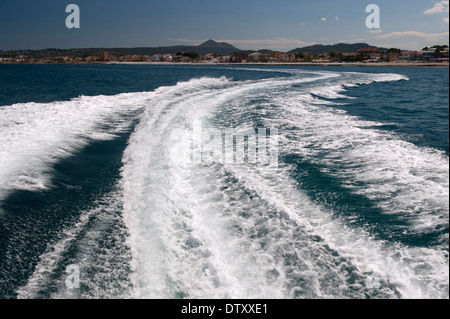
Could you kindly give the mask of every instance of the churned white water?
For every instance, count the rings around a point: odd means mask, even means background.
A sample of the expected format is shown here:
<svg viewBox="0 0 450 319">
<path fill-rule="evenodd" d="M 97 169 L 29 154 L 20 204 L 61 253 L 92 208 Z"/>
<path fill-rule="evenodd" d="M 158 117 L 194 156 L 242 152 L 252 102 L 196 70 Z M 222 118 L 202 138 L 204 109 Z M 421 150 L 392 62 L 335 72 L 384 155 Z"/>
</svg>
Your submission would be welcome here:
<svg viewBox="0 0 450 319">
<path fill-rule="evenodd" d="M 261 175 L 256 167 L 213 163 L 179 165 L 172 162 L 170 132 L 175 128 L 189 127 L 199 117 L 213 127 L 221 121 L 213 116 L 217 110 L 239 119 L 246 100 L 260 97 L 277 106 L 277 111 L 264 122 L 265 127 L 277 127 L 280 131 L 280 153 L 299 154 L 320 161 L 330 167 L 343 164 L 336 173 L 348 180 L 348 189 L 379 201 L 384 214 L 399 213 L 413 215 L 414 227 L 432 227 L 445 222 L 448 211 L 448 158 L 440 152 L 416 147 L 393 136 L 375 129 L 378 123 L 363 121 L 332 108 L 333 102 L 318 101 L 314 95 L 336 98 L 344 96 L 346 87 L 376 81 L 399 81 L 407 78 L 396 75 L 345 74 L 340 78 L 334 74 L 324 73 L 305 80 L 296 78 L 267 80 L 236 85 L 225 79 L 206 79 L 195 80 L 159 91 L 148 106 L 124 156 L 123 178 L 124 196 L 124 217 L 130 232 L 129 246 L 133 248 L 134 298 L 169 298 L 179 296 L 191 298 L 220 298 L 371 297 L 441 297 L 448 294 L 448 262 L 445 250 L 408 247 L 376 240 L 367 230 L 347 226 L 297 188 L 295 182 L 289 175 L 289 165 L 281 165 L 276 173 Z M 308 83 L 303 92 L 285 92 L 285 86 Z M 285 126 L 293 126 L 295 134 L 282 134 Z M 324 86 L 323 81 L 334 81 L 332 86 Z M 363 187 L 353 186 L 360 181 L 365 182 Z M 268 106 L 259 112 L 272 112 Z M 376 288 L 368 282 L 377 281 Z"/>
<path fill-rule="evenodd" d="M 146 93 L 133 93 L 107 97 L 84 97 L 66 102 L 43 104 L 19 104 L 0 110 L 0 152 L 2 163 L 0 170 L 0 192 L 5 193 L 12 189 L 38 189 L 52 186 L 48 165 L 73 153 L 92 139 L 108 139 L 131 123 L 126 115 L 140 109 L 139 121 L 124 153 L 119 185 L 115 192 L 81 215 L 79 223 L 62 234 L 60 241 L 52 244 L 44 255 L 27 285 L 19 290 L 19 297 L 37 297 L 44 284 L 52 282 L 59 287 L 51 297 L 58 298 L 72 297 L 63 288 L 63 277 L 51 278 L 52 271 L 62 264 L 62 257 L 70 247 L 76 251 L 70 258 L 85 268 L 95 268 L 100 274 L 84 281 L 84 287 L 91 292 L 77 297 L 189 298 L 448 298 L 448 234 L 441 239 L 442 245 L 433 247 L 418 247 L 379 238 L 366 225 L 354 225 L 333 213 L 333 209 L 311 198 L 292 174 L 294 164 L 281 160 L 288 155 L 298 156 L 323 168 L 323 173 L 341 180 L 348 191 L 373 201 L 383 215 L 398 216 L 406 226 L 405 232 L 427 233 L 448 224 L 449 160 L 445 153 L 429 148 L 415 146 L 395 134 L 376 128 L 384 124 L 357 118 L 335 107 L 348 99 L 346 88 L 378 82 L 409 80 L 403 75 L 279 70 L 288 73 L 286 77 L 249 81 L 236 81 L 226 78 L 199 78 Z M 174 131 L 182 132 L 190 139 L 198 122 L 217 130 L 231 129 L 235 132 L 261 128 L 278 128 L 279 162 L 278 169 L 264 172 L 258 164 L 235 164 L 218 161 L 180 162 Z M 114 243 L 103 249 L 98 241 L 111 223 L 117 224 Z M 116 286 L 101 271 L 102 266 L 117 268 L 122 282 Z M 106 256 L 121 256 L 122 267 Z M 258 125 L 251 114 L 258 114 Z"/>
</svg>

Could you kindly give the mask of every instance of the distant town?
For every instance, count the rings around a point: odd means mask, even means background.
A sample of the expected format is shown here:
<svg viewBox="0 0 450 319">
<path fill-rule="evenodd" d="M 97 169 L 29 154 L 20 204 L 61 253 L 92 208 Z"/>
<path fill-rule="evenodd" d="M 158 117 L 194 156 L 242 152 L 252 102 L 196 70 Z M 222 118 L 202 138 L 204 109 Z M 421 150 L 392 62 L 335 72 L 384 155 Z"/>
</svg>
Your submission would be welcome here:
<svg viewBox="0 0 450 319">
<path fill-rule="evenodd" d="M 246 51 L 240 50 L 226 43 L 217 43 L 211 39 L 199 46 L 183 47 L 178 46 L 161 48 L 107 49 L 78 49 L 66 50 L 56 49 L 0 51 L 0 63 L 31 64 L 73 64 L 102 63 L 203 63 L 214 64 L 249 63 L 436 63 L 449 64 L 449 45 L 438 45 L 424 48 L 420 51 L 408 51 L 395 48 L 386 49 L 370 46 L 366 44 L 352 44 L 339 44 L 332 46 L 317 45 L 293 50 L 289 52 L 283 52 L 267 50 L 253 51 Z M 345 52 L 346 48 L 350 52 Z"/>
</svg>

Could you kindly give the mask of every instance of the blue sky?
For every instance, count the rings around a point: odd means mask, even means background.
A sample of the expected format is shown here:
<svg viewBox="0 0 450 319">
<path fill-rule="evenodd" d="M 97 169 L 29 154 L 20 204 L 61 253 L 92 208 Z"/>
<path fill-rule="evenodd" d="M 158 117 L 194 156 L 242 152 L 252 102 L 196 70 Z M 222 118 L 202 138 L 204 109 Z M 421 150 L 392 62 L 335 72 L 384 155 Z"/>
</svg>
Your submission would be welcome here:
<svg viewBox="0 0 450 319">
<path fill-rule="evenodd" d="M 449 32 L 449 0 L 413 0 L 272 0 L 228 0 L 224 1 L 202 0 L 177 1 L 173 0 L 129 0 L 0 0 L 0 50 L 58 48 L 160 46 L 180 44 L 198 44 L 208 39 L 228 42 L 242 49 L 272 49 L 284 51 L 316 43 L 326 44 L 366 42 L 373 45 L 406 49 L 417 49 L 436 44 L 448 44 Z M 71 3 L 77 4 L 81 11 L 81 29 L 66 29 L 65 22 L 67 15 L 64 8 Z M 381 29 L 369 30 L 364 22 L 369 14 L 365 12 L 367 5 L 374 3 L 381 8 Z"/>
</svg>

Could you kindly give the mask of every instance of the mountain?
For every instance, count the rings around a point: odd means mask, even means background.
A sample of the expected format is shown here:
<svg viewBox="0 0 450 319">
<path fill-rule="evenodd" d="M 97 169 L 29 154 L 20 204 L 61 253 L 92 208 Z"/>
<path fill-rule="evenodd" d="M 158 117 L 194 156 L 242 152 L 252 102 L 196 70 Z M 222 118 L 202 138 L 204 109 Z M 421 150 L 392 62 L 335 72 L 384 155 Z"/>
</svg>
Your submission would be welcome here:
<svg viewBox="0 0 450 319">
<path fill-rule="evenodd" d="M 103 49 L 101 50 L 106 51 L 113 55 L 145 55 L 166 54 L 170 53 L 175 54 L 179 52 L 195 52 L 202 55 L 216 53 L 221 55 L 225 55 L 232 54 L 235 52 L 239 52 L 242 51 L 232 45 L 224 42 L 217 42 L 213 40 L 209 40 L 197 46 L 182 45 L 162 47 L 153 47 L 131 48 L 121 48 Z"/>
<path fill-rule="evenodd" d="M 13 57 L 19 55 L 24 55 L 37 58 L 44 57 L 70 56 L 74 57 L 95 56 L 99 56 L 105 51 L 112 55 L 149 55 L 151 56 L 157 54 L 175 54 L 181 52 L 196 52 L 202 55 L 216 53 L 222 55 L 227 55 L 243 51 L 230 44 L 222 42 L 217 42 L 213 40 L 209 40 L 197 46 L 192 46 L 182 45 L 162 47 L 148 47 L 126 48 L 91 48 L 69 49 L 56 49 L 34 50 L 22 50 L 0 51 L 0 57 Z"/>
<path fill-rule="evenodd" d="M 324 45 L 318 44 L 301 48 L 298 48 L 290 51 L 287 53 L 297 53 L 302 52 L 300 53 L 317 54 L 325 54 L 329 52 L 346 53 L 357 53 L 360 49 L 364 48 L 368 48 L 375 47 L 370 45 L 366 43 L 354 43 L 356 44 L 338 43 L 340 44 L 328 45 Z M 386 51 L 386 48 L 378 48 L 382 51 Z"/>
<path fill-rule="evenodd" d="M 220 53 L 216 51 L 218 50 L 223 51 L 229 52 L 224 54 L 231 54 L 237 51 L 242 51 L 232 45 L 225 42 L 217 42 L 213 40 L 209 40 L 197 46 L 197 50 L 217 50 L 215 51 L 213 52 L 211 51 L 207 53 Z"/>
<path fill-rule="evenodd" d="M 221 55 L 225 55 L 232 54 L 235 52 L 239 52 L 242 51 L 232 45 L 224 42 L 217 42 L 213 40 L 209 40 L 197 46 L 190 46 L 182 45 L 163 47 L 134 48 L 128 49 L 104 49 L 111 54 L 121 55 L 125 54 L 148 55 L 161 54 L 165 54 L 170 53 L 175 54 L 179 52 L 195 52 L 202 55 L 216 53 Z"/>
<path fill-rule="evenodd" d="M 259 52 L 265 54 L 270 54 L 273 50 L 261 50 L 257 51 L 251 50 L 241 50 L 230 44 L 225 42 L 219 42 L 212 40 L 208 40 L 200 45 L 183 45 L 160 47 L 115 48 L 89 48 L 67 49 L 24 50 L 0 51 L 0 57 L 13 57 L 21 55 L 34 58 L 68 56 L 74 57 L 95 56 L 101 56 L 103 52 L 107 52 L 111 55 L 147 55 L 151 56 L 157 54 L 175 54 L 181 52 L 195 52 L 202 55 L 216 53 L 220 55 L 229 55 L 236 52 L 249 54 L 255 52 Z M 312 54 L 324 54 L 333 51 L 338 53 L 351 52 L 358 52 L 359 49 L 373 47 L 366 43 L 358 43 L 352 44 L 341 43 L 333 45 L 324 45 L 318 44 L 311 46 L 294 49 L 287 53 L 296 53 L 300 52 Z M 382 48 L 378 48 L 384 52 L 388 49 Z"/>
</svg>

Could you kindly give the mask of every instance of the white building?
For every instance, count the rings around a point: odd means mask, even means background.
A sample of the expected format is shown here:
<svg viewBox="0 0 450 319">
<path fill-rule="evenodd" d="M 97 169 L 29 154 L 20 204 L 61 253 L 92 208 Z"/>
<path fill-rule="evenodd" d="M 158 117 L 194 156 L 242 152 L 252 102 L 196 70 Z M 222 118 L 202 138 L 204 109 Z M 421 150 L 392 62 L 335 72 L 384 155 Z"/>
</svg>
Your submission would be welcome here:
<svg viewBox="0 0 450 319">
<path fill-rule="evenodd" d="M 168 62 L 172 62 L 173 58 L 172 54 L 164 54 L 163 57 L 164 61 Z"/>
<path fill-rule="evenodd" d="M 159 62 L 161 60 L 162 56 L 161 54 L 156 54 L 152 56 L 151 55 L 150 60 L 152 62 Z"/>
<path fill-rule="evenodd" d="M 258 52 L 253 52 L 255 53 L 251 53 L 249 56 L 249 60 L 252 61 L 252 60 L 255 61 L 260 61 L 262 54 Z"/>
</svg>

